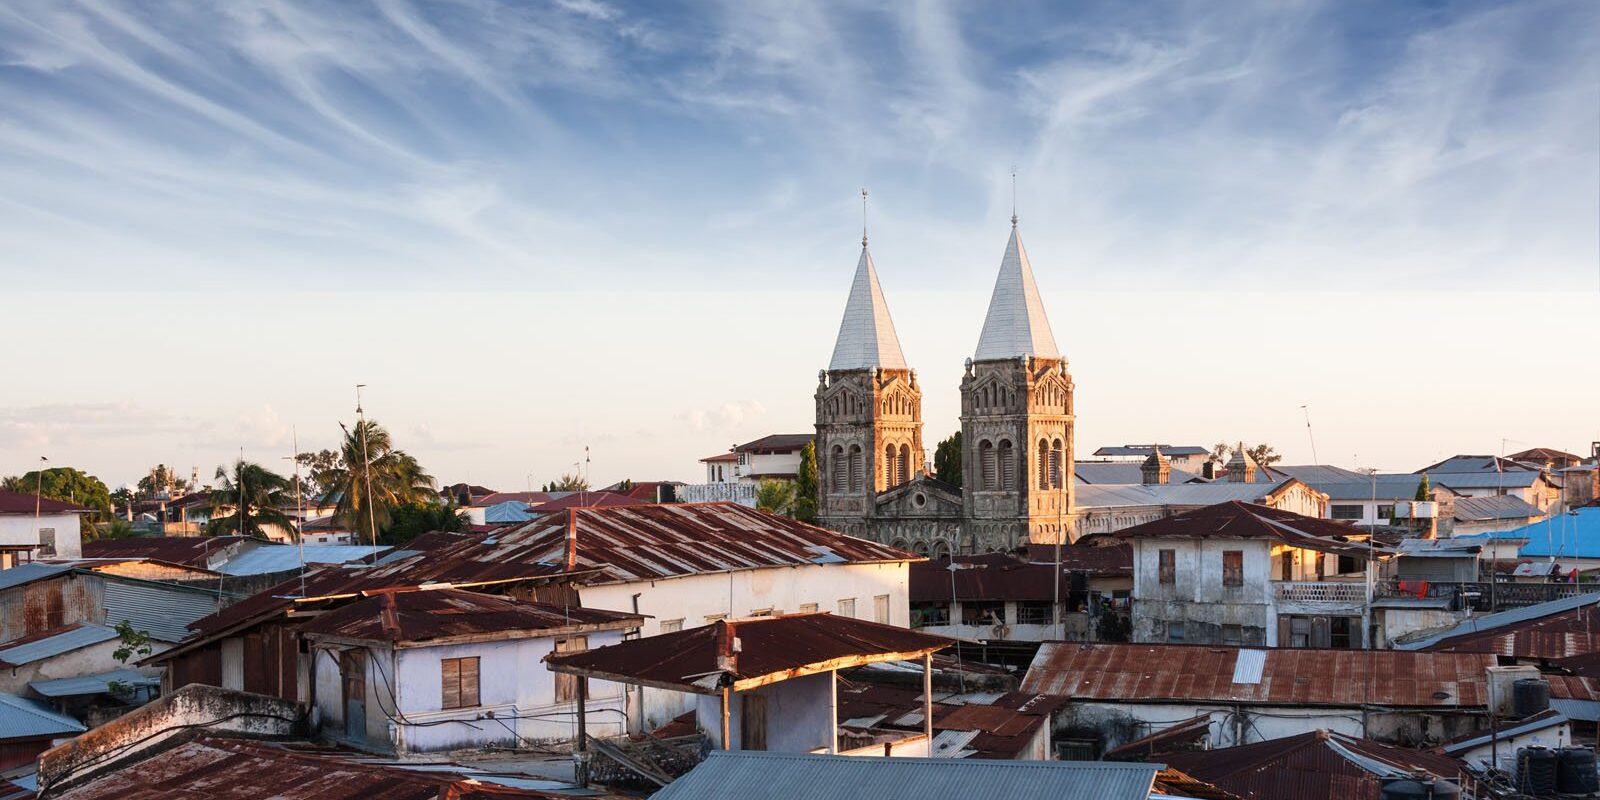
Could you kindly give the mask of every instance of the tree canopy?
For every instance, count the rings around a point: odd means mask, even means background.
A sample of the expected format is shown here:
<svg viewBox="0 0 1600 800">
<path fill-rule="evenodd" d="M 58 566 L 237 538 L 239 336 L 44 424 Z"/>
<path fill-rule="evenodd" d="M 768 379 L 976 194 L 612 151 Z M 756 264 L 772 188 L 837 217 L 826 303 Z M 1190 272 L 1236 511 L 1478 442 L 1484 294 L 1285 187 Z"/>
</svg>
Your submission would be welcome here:
<svg viewBox="0 0 1600 800">
<path fill-rule="evenodd" d="M 331 492 L 338 495 L 334 519 L 361 534 L 364 541 L 374 539 L 373 522 L 379 532 L 389 525 L 392 512 L 402 505 L 437 501 L 436 483 L 412 456 L 395 447 L 388 431 L 375 421 L 367 420 L 347 429 L 339 454 L 340 464 L 327 472 L 324 477 Z M 369 475 L 371 492 L 370 498 L 368 492 Z"/>
<path fill-rule="evenodd" d="M 580 475 L 564 473 L 558 480 L 545 483 L 541 490 L 545 492 L 575 492 L 588 491 L 590 487 L 589 481 Z"/>
<path fill-rule="evenodd" d="M 1423 473 L 1415 495 L 1414 500 L 1419 501 L 1426 501 L 1430 500 L 1431 490 L 1430 481 L 1427 473 Z"/>
<path fill-rule="evenodd" d="M 962 434 L 959 430 L 936 445 L 934 456 L 934 471 L 938 480 L 958 487 L 962 485 Z"/>
<path fill-rule="evenodd" d="M 794 482 L 786 480 L 764 479 L 757 485 L 756 496 L 756 504 L 758 509 L 772 513 L 793 517 L 796 498 L 796 487 Z"/>
<path fill-rule="evenodd" d="M 145 476 L 139 479 L 135 488 L 135 498 L 145 500 L 152 499 L 161 496 L 178 496 L 193 489 L 192 482 L 177 475 L 176 471 L 164 464 L 158 464 L 149 470 Z"/>
<path fill-rule="evenodd" d="M 206 526 L 207 535 L 239 535 L 266 538 L 268 527 L 274 527 L 292 535 L 295 530 L 294 520 L 282 510 L 292 504 L 292 486 L 290 481 L 258 464 L 240 460 L 235 462 L 231 471 L 223 467 L 217 469 L 215 476 L 220 483 L 210 494 L 211 517 Z"/>
<path fill-rule="evenodd" d="M 110 492 L 104 483 L 98 478 L 71 467 L 52 467 L 44 470 L 42 474 L 36 470 L 0 481 L 0 488 L 18 493 L 33 494 L 37 491 L 40 497 L 72 503 L 104 513 L 109 513 L 111 509 Z"/>
<path fill-rule="evenodd" d="M 431 501 L 407 503 L 392 510 L 389 523 L 382 533 L 381 542 L 395 546 L 404 545 L 421 534 L 435 531 L 454 532 L 465 530 L 468 524 L 467 516 L 454 505 Z"/>
<path fill-rule="evenodd" d="M 815 442 L 809 442 L 802 448 L 797 477 L 795 483 L 794 517 L 801 521 L 811 523 L 816 521 L 818 490 L 818 469 L 816 459 Z"/>
</svg>

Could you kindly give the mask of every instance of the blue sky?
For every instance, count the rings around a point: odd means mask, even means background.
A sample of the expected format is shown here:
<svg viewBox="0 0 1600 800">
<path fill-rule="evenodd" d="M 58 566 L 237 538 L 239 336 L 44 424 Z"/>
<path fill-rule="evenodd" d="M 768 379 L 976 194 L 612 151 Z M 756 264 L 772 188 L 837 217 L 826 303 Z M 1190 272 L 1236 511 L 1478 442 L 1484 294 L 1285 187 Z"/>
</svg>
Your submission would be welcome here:
<svg viewBox="0 0 1600 800">
<path fill-rule="evenodd" d="M 568 462 L 565 440 L 596 436 L 622 408 L 599 401 L 555 415 L 564 431 L 495 432 L 422 401 L 401 367 L 428 347 L 407 337 L 437 325 L 444 340 L 484 327 L 485 300 L 513 293 L 525 327 L 473 342 L 504 388 L 536 398 L 548 360 L 576 352 L 573 373 L 603 387 L 599 346 L 692 348 L 707 327 L 730 327 L 718 339 L 766 340 L 767 351 L 723 347 L 727 359 L 775 358 L 798 383 L 690 384 L 724 362 L 703 351 L 651 386 L 673 399 L 638 415 L 642 431 L 743 407 L 733 427 L 689 432 L 613 461 L 626 473 L 684 475 L 707 444 L 807 426 L 808 378 L 826 352 L 854 260 L 859 186 L 871 186 L 874 250 L 901 327 L 933 331 L 927 342 L 906 341 L 912 361 L 959 364 L 971 322 L 963 317 L 949 343 L 923 294 L 949 293 L 977 319 L 1004 240 L 1013 164 L 1024 231 L 1066 351 L 1094 359 L 1096 333 L 1064 317 L 1118 305 L 1214 320 L 1245 291 L 1276 308 L 1328 293 L 1457 295 L 1439 329 L 1547 314 L 1556 328 L 1591 311 L 1600 276 L 1600 5 L 1590 2 L 801 3 L 415 2 L 15 2 L 0 5 L 0 275 L 0 330 L 13 342 L 58 320 L 54 302 L 96 311 L 47 347 L 94 353 L 96 384 L 58 360 L 41 360 L 29 379 L 0 387 L 0 452 L 45 447 L 104 461 L 114 479 L 160 457 L 131 421 L 115 436 L 89 420 L 156 415 L 206 435 L 183 452 L 204 463 L 244 445 L 280 448 L 284 426 L 329 428 L 349 384 L 387 377 L 390 414 L 437 437 L 439 472 L 477 470 L 503 481 Z M 152 380 L 117 354 L 166 338 L 172 351 L 218 349 L 201 391 Z M 1401 316 L 1358 301 L 1333 323 L 1357 331 L 1330 361 L 1370 359 L 1408 334 Z M 310 367 L 358 348 L 331 336 L 328 313 L 362 319 L 363 351 L 397 366 Z M 257 375 L 226 369 L 225 343 L 240 327 L 263 333 L 241 359 L 286 377 L 263 392 Z M 813 309 L 775 336 L 729 293 Z M 1359 441 L 1349 449 L 1423 459 L 1448 441 Z M 1524 342 L 1481 343 L 1471 357 L 1529 365 Z M 1280 438 L 1221 430 L 1228 420 L 1193 418 L 1194 438 Z M 1251 344 L 1217 336 L 1220 364 L 1248 363 Z M 1577 448 L 1596 432 L 1572 418 L 1550 444 Z M 1292 384 L 1270 402 L 1297 410 L 1310 389 Z M 300 369 L 336 388 L 314 397 L 292 378 Z M 439 343 L 433 369 L 462 369 L 461 354 Z M 1124 387 L 1137 375 L 1120 362 L 1097 379 Z M 1142 357 L 1159 361 L 1163 338 L 1142 333 Z M 1596 388 L 1597 376 L 1561 374 L 1556 385 Z M 1493 437 L 1527 435 L 1514 413 Z M 483 375 L 463 368 L 457 386 L 471 393 Z M 332 312 L 299 293 L 344 298 Z M 1131 416 L 1112 431 L 1148 430 Z M 1260 325 L 1272 312 L 1239 310 Z"/>
</svg>

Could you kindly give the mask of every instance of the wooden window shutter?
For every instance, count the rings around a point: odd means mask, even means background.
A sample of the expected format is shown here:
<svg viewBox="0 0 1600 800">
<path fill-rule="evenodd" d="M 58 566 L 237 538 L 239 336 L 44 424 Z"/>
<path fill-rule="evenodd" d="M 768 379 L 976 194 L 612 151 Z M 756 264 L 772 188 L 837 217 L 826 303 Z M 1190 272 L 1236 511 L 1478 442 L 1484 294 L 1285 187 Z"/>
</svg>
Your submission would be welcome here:
<svg viewBox="0 0 1600 800">
<path fill-rule="evenodd" d="M 455 659 L 441 659 L 442 693 L 441 708 L 446 709 L 458 708 L 462 706 L 460 675 L 461 660 Z"/>
<path fill-rule="evenodd" d="M 459 659 L 460 697 L 460 705 L 464 707 L 473 707 L 480 705 L 479 690 L 479 657 L 474 657 Z"/>
</svg>

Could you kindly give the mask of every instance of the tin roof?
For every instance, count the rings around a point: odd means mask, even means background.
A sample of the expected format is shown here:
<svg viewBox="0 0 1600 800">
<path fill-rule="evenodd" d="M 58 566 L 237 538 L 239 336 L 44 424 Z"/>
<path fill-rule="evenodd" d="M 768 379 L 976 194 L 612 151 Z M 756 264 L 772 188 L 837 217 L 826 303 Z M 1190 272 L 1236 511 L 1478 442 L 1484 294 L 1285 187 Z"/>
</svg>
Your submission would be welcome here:
<svg viewBox="0 0 1600 800">
<path fill-rule="evenodd" d="M 111 693 L 110 684 L 114 682 L 131 687 L 151 687 L 160 685 L 161 677 L 154 675 L 147 675 L 134 669 L 120 669 L 97 674 L 31 682 L 28 686 L 31 690 L 45 697 L 68 697 Z"/>
<path fill-rule="evenodd" d="M 880 285 L 872 256 L 863 237 L 863 244 L 829 364 L 828 370 L 907 369 L 906 363 L 887 303 Z"/>
<path fill-rule="evenodd" d="M 1193 749 L 1203 749 L 1204 744 L 1209 741 L 1211 726 L 1211 714 L 1205 713 L 1174 724 L 1106 751 L 1104 757 L 1108 760 L 1159 760 L 1162 755 L 1169 752 Z"/>
<path fill-rule="evenodd" d="M 1152 452 L 1152 445 L 1135 445 L 1131 444 L 1119 446 L 1103 446 L 1093 452 L 1095 457 L 1146 457 Z M 1203 446 L 1175 446 L 1162 444 L 1158 445 L 1164 455 L 1173 456 L 1206 455 L 1211 451 Z"/>
<path fill-rule="evenodd" d="M 734 447 L 735 452 L 768 453 L 797 450 L 815 441 L 815 432 L 806 433 L 778 434 L 770 434 Z"/>
<path fill-rule="evenodd" d="M 580 568 L 601 570 L 600 583 L 660 579 L 707 573 L 816 564 L 881 563 L 923 560 L 920 556 L 867 540 L 851 537 L 785 517 L 732 503 L 704 503 L 700 504 L 644 505 L 569 509 L 563 514 L 544 515 L 532 522 L 498 531 L 485 539 L 453 549 L 440 557 L 501 564 L 560 564 L 566 560 L 569 525 L 575 533 L 576 563 Z"/>
<path fill-rule="evenodd" d="M 1025 248 L 1021 242 L 1017 227 L 1013 224 L 993 290 L 973 359 L 977 361 L 1033 356 L 1058 359 L 1059 353 Z"/>
<path fill-rule="evenodd" d="M 0 571 L 0 591 L 28 584 L 43 579 L 57 576 L 72 570 L 72 566 L 65 564 L 27 563 Z"/>
<path fill-rule="evenodd" d="M 1600 651 L 1600 593 L 1591 593 L 1470 618 L 1443 632 L 1412 641 L 1393 644 L 1399 650 L 1442 652 L 1477 652 L 1527 658 L 1559 658 Z"/>
<path fill-rule="evenodd" d="M 63 513 L 90 513 L 92 509 L 71 503 L 47 498 L 36 498 L 35 494 L 0 490 L 0 515 L 19 514 L 33 515 L 37 510 L 42 513 L 58 514 Z"/>
<path fill-rule="evenodd" d="M 1001 554 L 956 557 L 956 569 L 952 570 L 948 560 L 913 563 L 909 571 L 909 599 L 914 602 L 944 602 L 954 597 L 969 600 L 1004 600 L 1051 601 L 1057 590 L 1052 552 L 1055 546 L 1031 545 L 1029 549 L 1030 561 L 1026 562 Z M 1106 546 L 1064 545 L 1061 549 L 1062 593 L 1070 590 L 1072 572 L 1086 572 L 1095 577 L 1126 577 L 1132 575 L 1132 547 L 1127 545 Z"/>
<path fill-rule="evenodd" d="M 436 644 L 442 641 L 458 641 L 490 635 L 500 638 L 547 636 L 560 631 L 636 627 L 644 618 L 638 615 L 587 608 L 555 606 L 454 589 L 435 589 L 415 591 L 380 591 L 373 596 L 321 614 L 301 626 L 301 632 L 311 636 L 373 642 Z"/>
<path fill-rule="evenodd" d="M 862 798 L 916 798 L 920 800 L 969 800 L 976 797 L 1059 798 L 1093 798 L 1097 800 L 1147 800 L 1158 765 L 1052 761 L 1009 761 L 939 758 L 881 758 L 767 753 L 744 751 L 712 751 L 705 761 L 652 796 L 654 800 L 858 800 Z"/>
<path fill-rule="evenodd" d="M 1454 489 L 1523 488 L 1531 487 L 1544 477 L 1540 471 L 1508 471 L 1500 473 L 1491 472 L 1433 473 L 1429 475 L 1431 483 Z"/>
<path fill-rule="evenodd" d="M 235 552 L 268 543 L 264 540 L 235 536 L 147 536 L 83 541 L 82 550 L 84 557 L 101 558 L 143 558 L 200 569 L 209 569 Z"/>
<path fill-rule="evenodd" d="M 264 544 L 228 559 L 217 568 L 223 574 L 235 576 L 250 576 L 286 572 L 300 569 L 302 562 L 302 550 L 305 564 L 338 564 L 358 561 L 371 557 L 375 548 L 370 545 L 316 545 Z M 380 553 L 389 550 L 389 546 L 381 545 L 375 549 Z"/>
<path fill-rule="evenodd" d="M 1109 535 L 1118 538 L 1219 537 L 1232 538 L 1274 538 L 1295 547 L 1366 559 L 1370 553 L 1367 543 L 1346 541 L 1346 537 L 1364 535 L 1361 531 L 1342 523 L 1300 515 L 1289 511 L 1235 501 L 1231 501 L 1192 510 L 1120 530 Z M 1374 549 L 1380 556 L 1389 550 L 1380 546 Z"/>
<path fill-rule="evenodd" d="M 1074 478 L 1083 484 L 1096 485 L 1142 485 L 1143 477 L 1142 464 L 1135 462 L 1080 462 L 1073 464 Z M 1175 468 L 1170 468 L 1168 484 L 1184 484 L 1199 477 L 1193 473 Z"/>
<path fill-rule="evenodd" d="M 118 638 L 118 634 L 112 628 L 92 623 L 75 623 L 38 634 L 0 644 L 0 665 L 13 667 L 27 664 Z"/>
<path fill-rule="evenodd" d="M 1221 749 L 1168 754 L 1162 757 L 1176 769 L 1248 799 L 1294 798 L 1298 800 L 1344 800 L 1377 797 L 1382 777 L 1400 777 L 1419 769 L 1441 778 L 1456 779 L 1463 769 L 1456 759 L 1430 751 L 1397 747 L 1322 730 L 1297 735 Z"/>
<path fill-rule="evenodd" d="M 1370 704 L 1404 707 L 1480 707 L 1486 702 L 1486 669 L 1497 662 L 1491 654 L 1315 649 L 1255 649 L 1193 645 L 1044 643 L 1036 655 L 1021 685 L 1023 691 L 1066 696 L 1083 701 L 1147 702 L 1214 702 L 1298 706 L 1358 706 Z M 1246 655 L 1262 654 L 1259 673 L 1252 668 L 1247 679 L 1236 668 Z"/>
<path fill-rule="evenodd" d="M 1177 483 L 1146 485 L 1100 484 L 1077 483 L 1077 497 L 1074 505 L 1086 508 L 1155 506 L 1205 506 L 1231 501 L 1251 503 L 1264 501 L 1288 488 L 1290 484 L 1300 485 L 1298 481 L 1289 479 L 1270 483 L 1235 483 L 1225 482 L 1203 483 Z"/>
<path fill-rule="evenodd" d="M 651 500 L 637 499 L 621 493 L 601 490 L 578 492 L 535 506 L 532 510 L 532 514 L 544 514 L 571 508 L 603 507 L 625 505 L 641 505 L 651 503 Z"/>
<path fill-rule="evenodd" d="M 727 685 L 738 691 L 816 672 L 882 662 L 915 659 L 954 644 L 952 640 L 899 627 L 821 613 L 719 622 L 693 629 L 633 640 L 584 652 L 546 656 L 550 670 L 687 692 L 712 693 Z"/>
<path fill-rule="evenodd" d="M 1568 718 L 1554 707 L 1519 721 L 1502 724 L 1496 732 L 1475 732 L 1461 736 L 1440 744 L 1435 749 L 1449 755 L 1457 755 L 1491 742 L 1492 737 L 1497 737 L 1502 740 L 1524 734 L 1568 724 Z"/>
<path fill-rule="evenodd" d="M 1486 497 L 1463 497 L 1454 501 L 1452 515 L 1455 520 L 1467 521 L 1513 519 L 1524 519 L 1544 516 L 1544 512 L 1517 495 L 1497 495 Z"/>
<path fill-rule="evenodd" d="M 70 717 L 54 712 L 41 703 L 12 694 L 0 693 L 0 741 L 15 739 L 53 737 L 80 733 L 87 730 L 83 724 Z"/>
<path fill-rule="evenodd" d="M 1600 558 L 1600 507 L 1586 506 L 1514 529 L 1483 534 L 1481 536 L 1498 540 L 1526 539 L 1527 543 L 1518 550 L 1519 555 L 1525 557 L 1584 558 Z"/>
<path fill-rule="evenodd" d="M 1239 796 L 1193 777 L 1169 766 L 1157 774 L 1151 795 L 1152 800 L 1171 798 L 1178 800 L 1242 800 Z"/>
<path fill-rule="evenodd" d="M 519 789 L 470 780 L 451 765 L 440 771 L 407 768 L 397 765 L 367 763 L 357 755 L 334 751 L 296 750 L 270 743 L 246 740 L 205 737 L 190 741 L 146 759 L 105 774 L 81 786 L 55 795 L 59 800 L 253 800 L 267 796 L 278 800 L 327 800 L 331 798 L 362 798 L 366 800 L 488 800 L 492 798 L 538 798 L 542 800 L 570 797 L 529 789 Z"/>
</svg>

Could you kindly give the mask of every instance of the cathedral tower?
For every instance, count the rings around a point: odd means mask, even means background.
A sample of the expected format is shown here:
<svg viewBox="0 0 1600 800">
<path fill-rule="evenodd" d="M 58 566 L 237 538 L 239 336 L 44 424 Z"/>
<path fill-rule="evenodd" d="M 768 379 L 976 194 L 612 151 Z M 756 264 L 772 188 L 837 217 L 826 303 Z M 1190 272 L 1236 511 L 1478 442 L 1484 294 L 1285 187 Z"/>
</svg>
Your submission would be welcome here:
<svg viewBox="0 0 1600 800">
<path fill-rule="evenodd" d="M 1028 543 L 1071 542 L 1075 519 L 1073 504 L 1074 439 L 1073 386 L 1065 358 L 1059 354 L 1013 215 L 1013 226 L 974 357 L 968 360 L 961 386 L 965 549 L 972 552 L 1006 550 Z"/>
<path fill-rule="evenodd" d="M 871 523 L 877 495 L 920 475 L 924 461 L 922 438 L 921 395 L 914 372 L 906 364 L 864 234 L 861 253 L 829 367 L 820 373 L 815 395 L 819 524 L 851 535 L 874 536 Z"/>
</svg>

